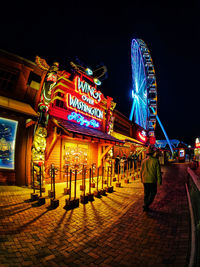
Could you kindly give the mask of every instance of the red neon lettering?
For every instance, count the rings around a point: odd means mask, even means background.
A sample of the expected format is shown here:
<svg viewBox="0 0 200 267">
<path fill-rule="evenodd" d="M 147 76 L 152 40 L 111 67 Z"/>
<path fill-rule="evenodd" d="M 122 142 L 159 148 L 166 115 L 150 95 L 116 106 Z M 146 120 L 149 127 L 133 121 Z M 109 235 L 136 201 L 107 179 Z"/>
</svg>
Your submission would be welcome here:
<svg viewBox="0 0 200 267">
<path fill-rule="evenodd" d="M 138 135 L 141 140 L 145 142 L 146 142 L 146 137 L 144 137 L 139 131 Z"/>
</svg>

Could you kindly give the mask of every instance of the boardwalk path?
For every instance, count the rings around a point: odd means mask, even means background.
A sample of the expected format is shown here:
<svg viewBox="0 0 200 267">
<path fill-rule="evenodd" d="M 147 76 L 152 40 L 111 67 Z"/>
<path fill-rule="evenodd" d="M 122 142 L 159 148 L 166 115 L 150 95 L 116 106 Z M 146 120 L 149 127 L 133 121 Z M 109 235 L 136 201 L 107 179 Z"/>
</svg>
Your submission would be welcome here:
<svg viewBox="0 0 200 267">
<path fill-rule="evenodd" d="M 159 189 L 156 199 L 152 207 L 153 211 L 147 214 L 142 212 L 143 198 L 143 187 L 139 180 L 133 181 L 122 188 L 116 188 L 115 192 L 84 206 L 81 203 L 79 208 L 69 211 L 63 209 L 65 198 L 61 193 L 57 194 L 60 200 L 60 206 L 55 210 L 48 210 L 49 200 L 46 205 L 39 207 L 33 207 L 31 203 L 26 201 L 30 196 L 30 190 L 13 187 L 0 187 L 0 266 L 125 266 L 187 266 L 190 239 L 189 214 L 185 188 L 185 164 L 175 164 L 163 168 L 163 184 Z"/>
</svg>

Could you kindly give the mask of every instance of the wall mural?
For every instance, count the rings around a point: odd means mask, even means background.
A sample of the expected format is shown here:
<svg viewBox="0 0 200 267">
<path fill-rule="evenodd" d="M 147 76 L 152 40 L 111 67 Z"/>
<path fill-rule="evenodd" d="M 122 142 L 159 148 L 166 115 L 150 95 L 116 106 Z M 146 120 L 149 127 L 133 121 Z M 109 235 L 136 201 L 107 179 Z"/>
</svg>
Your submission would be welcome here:
<svg viewBox="0 0 200 267">
<path fill-rule="evenodd" d="M 3 118 L 0 117 L 0 168 L 5 169 L 15 169 L 15 145 L 17 128 L 18 122 L 16 121 Z"/>
</svg>

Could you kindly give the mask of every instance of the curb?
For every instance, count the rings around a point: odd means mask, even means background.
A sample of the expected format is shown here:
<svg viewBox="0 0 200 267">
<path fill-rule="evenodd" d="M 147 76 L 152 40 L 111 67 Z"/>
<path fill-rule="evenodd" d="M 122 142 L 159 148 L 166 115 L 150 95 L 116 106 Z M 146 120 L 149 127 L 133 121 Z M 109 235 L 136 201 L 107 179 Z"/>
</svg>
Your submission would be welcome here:
<svg viewBox="0 0 200 267">
<path fill-rule="evenodd" d="M 194 216 L 191 200 L 187 184 L 185 184 L 187 195 L 189 210 L 190 214 L 191 228 L 191 243 L 190 254 L 189 263 L 188 267 L 193 267 L 194 265 L 194 261 L 196 248 L 195 241 L 196 243 L 195 232 L 195 225 Z"/>
</svg>

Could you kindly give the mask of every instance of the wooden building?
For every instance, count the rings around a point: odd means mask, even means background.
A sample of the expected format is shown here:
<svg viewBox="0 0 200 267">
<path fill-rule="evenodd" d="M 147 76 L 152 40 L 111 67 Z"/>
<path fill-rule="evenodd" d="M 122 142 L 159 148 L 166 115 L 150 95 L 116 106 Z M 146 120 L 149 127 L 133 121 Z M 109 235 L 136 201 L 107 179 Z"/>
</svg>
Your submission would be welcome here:
<svg viewBox="0 0 200 267">
<path fill-rule="evenodd" d="M 105 158 L 108 152 L 112 151 L 113 159 L 116 154 L 128 154 L 132 151 L 141 149 L 146 142 L 144 130 L 132 122 L 121 113 L 115 109 L 115 104 L 110 96 L 105 97 L 94 82 L 94 79 L 81 72 L 74 76 L 70 73 L 63 71 L 57 80 L 56 84 L 53 89 L 49 111 L 49 117 L 47 129 L 45 156 L 44 167 L 45 165 L 45 180 L 48 184 L 50 177 L 49 167 L 54 164 L 57 170 L 56 175 L 56 181 L 59 182 L 65 181 L 65 174 L 66 166 L 77 170 L 80 178 L 83 165 L 99 167 L 104 164 Z M 47 71 L 42 69 L 35 63 L 4 51 L 0 50 L 0 184 L 31 185 L 32 181 L 32 156 L 31 158 L 34 131 L 38 121 L 38 105 Z"/>
</svg>

